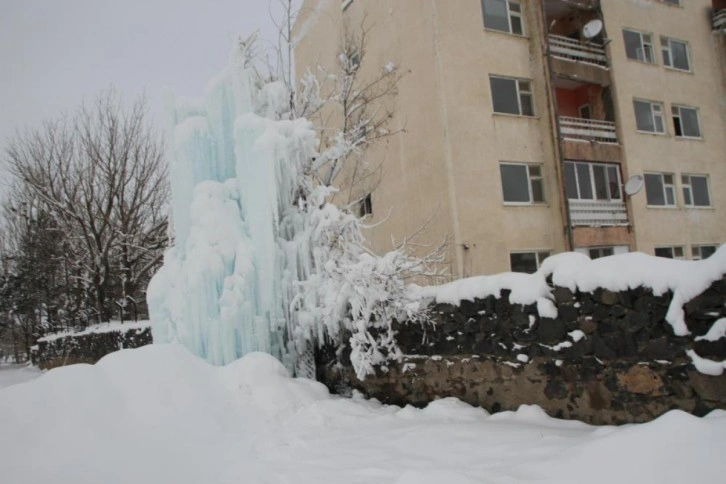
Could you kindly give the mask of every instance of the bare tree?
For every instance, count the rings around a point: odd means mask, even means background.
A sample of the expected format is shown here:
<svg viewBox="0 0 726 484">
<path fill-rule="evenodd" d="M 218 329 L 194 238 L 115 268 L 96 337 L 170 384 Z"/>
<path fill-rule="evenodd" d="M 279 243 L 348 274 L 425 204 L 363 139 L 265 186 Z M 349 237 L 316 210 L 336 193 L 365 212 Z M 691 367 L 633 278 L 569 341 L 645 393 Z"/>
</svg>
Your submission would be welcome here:
<svg viewBox="0 0 726 484">
<path fill-rule="evenodd" d="M 41 128 L 16 135 L 11 141 L 6 153 L 8 167 L 17 180 L 37 198 L 62 232 L 74 280 L 84 288 L 92 303 L 98 320 L 110 320 L 115 304 L 125 306 L 128 301 L 143 300 L 142 293 L 152 270 L 160 261 L 166 241 L 167 220 L 164 211 L 168 196 L 167 174 L 162 142 L 145 120 L 145 107 L 142 100 L 126 108 L 116 93 L 110 90 L 101 94 L 91 106 L 82 106 L 75 116 L 46 123 Z"/>
<path fill-rule="evenodd" d="M 373 145 L 403 130 L 394 126 L 394 101 L 403 72 L 393 61 L 379 66 L 370 65 L 366 56 L 367 39 L 373 28 L 365 18 L 356 26 L 345 23 L 335 59 L 328 65 L 309 66 L 297 81 L 293 65 L 294 51 L 298 41 L 293 26 L 298 17 L 291 0 L 276 0 L 284 19 L 276 23 L 279 35 L 276 59 L 278 72 L 276 77 L 284 81 L 291 93 L 291 116 L 311 119 L 319 135 L 319 156 L 309 162 L 308 172 L 318 184 L 335 187 L 340 191 L 336 201 L 349 207 L 358 202 L 377 186 L 382 175 L 381 160 L 371 160 L 365 153 Z"/>
</svg>

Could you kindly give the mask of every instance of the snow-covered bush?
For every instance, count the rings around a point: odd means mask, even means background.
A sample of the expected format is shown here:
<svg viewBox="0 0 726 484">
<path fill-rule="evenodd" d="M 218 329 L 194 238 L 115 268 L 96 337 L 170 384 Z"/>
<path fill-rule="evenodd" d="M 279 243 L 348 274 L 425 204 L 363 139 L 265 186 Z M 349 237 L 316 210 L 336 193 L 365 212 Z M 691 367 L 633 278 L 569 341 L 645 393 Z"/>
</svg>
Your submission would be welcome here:
<svg viewBox="0 0 726 484">
<path fill-rule="evenodd" d="M 293 308 L 297 315 L 296 343 L 299 348 L 307 341 L 322 343 L 328 337 L 336 344 L 342 344 L 347 337 L 352 350 L 351 361 L 358 377 L 362 379 L 373 373 L 375 365 L 383 365 L 387 359 L 398 359 L 401 355 L 395 342 L 392 324 L 394 320 L 427 323 L 428 317 L 426 305 L 420 304 L 420 299 L 411 295 L 407 289 L 407 281 L 411 276 L 420 275 L 438 256 L 438 251 L 426 258 L 412 257 L 405 245 L 382 256 L 374 255 L 365 248 L 362 233 L 362 221 L 349 212 L 340 210 L 326 200 L 333 189 L 321 186 L 314 190 L 306 214 L 309 241 L 312 254 L 313 270 L 307 279 L 298 283 Z"/>
</svg>

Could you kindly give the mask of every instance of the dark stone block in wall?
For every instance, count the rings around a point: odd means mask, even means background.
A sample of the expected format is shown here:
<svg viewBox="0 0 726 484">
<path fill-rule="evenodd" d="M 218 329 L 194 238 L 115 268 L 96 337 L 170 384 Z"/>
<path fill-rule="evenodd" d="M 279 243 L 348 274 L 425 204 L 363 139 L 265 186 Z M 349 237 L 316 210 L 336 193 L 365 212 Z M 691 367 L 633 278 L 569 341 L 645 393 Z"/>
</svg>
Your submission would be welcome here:
<svg viewBox="0 0 726 484">
<path fill-rule="evenodd" d="M 641 357 L 648 360 L 664 360 L 671 361 L 684 354 L 684 349 L 680 346 L 675 345 L 667 338 L 665 336 L 647 342 L 643 348 L 639 352 Z"/>
<path fill-rule="evenodd" d="M 703 293 L 693 299 L 684 305 L 684 312 L 688 315 L 698 311 L 706 311 L 710 309 L 718 311 L 724 308 L 724 304 L 726 304 L 726 296 L 711 288 L 709 288 Z"/>
<path fill-rule="evenodd" d="M 565 323 L 559 319 L 545 318 L 541 318 L 536 330 L 540 341 L 544 343 L 554 343 L 562 341 L 566 336 L 567 332 Z"/>
<path fill-rule="evenodd" d="M 603 360 L 609 360 L 617 358 L 617 353 L 596 333 L 592 335 L 592 349 L 594 356 L 595 356 Z"/>
<path fill-rule="evenodd" d="M 572 291 L 568 288 L 557 286 L 553 289 L 552 294 L 557 305 L 559 306 L 561 304 L 574 302 L 575 296 Z"/>
<path fill-rule="evenodd" d="M 694 345 L 694 350 L 702 357 L 720 361 L 726 360 L 726 338 L 722 338 L 716 341 L 705 341 L 707 340 L 696 341 Z"/>
<path fill-rule="evenodd" d="M 562 320 L 563 322 L 568 323 L 573 322 L 577 320 L 579 316 L 579 309 L 575 307 L 570 303 L 562 304 L 558 306 L 558 319 Z"/>
<path fill-rule="evenodd" d="M 605 289 L 598 289 L 596 292 L 596 299 L 601 303 L 605 305 L 610 306 L 617 304 L 619 299 L 618 294 L 609 290 Z"/>
<path fill-rule="evenodd" d="M 717 281 L 715 281 L 711 287 L 711 289 L 720 294 L 726 297 L 726 277 L 723 278 Z"/>
<path fill-rule="evenodd" d="M 459 311 L 464 315 L 468 317 L 473 317 L 477 316 L 480 309 L 478 302 L 467 300 L 462 300 L 459 307 Z"/>
</svg>

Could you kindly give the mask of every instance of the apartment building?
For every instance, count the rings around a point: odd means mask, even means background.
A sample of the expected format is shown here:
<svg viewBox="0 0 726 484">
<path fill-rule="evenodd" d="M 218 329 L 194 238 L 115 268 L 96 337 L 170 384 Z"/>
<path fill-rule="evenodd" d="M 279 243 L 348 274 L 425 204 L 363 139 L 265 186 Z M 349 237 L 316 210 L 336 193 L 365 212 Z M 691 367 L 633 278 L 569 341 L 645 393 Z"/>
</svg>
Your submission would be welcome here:
<svg viewBox="0 0 726 484">
<path fill-rule="evenodd" d="M 304 0 L 296 26 L 300 40 L 295 52 L 298 73 L 317 65 L 333 65 L 345 30 L 362 23 L 369 27 L 361 76 L 366 77 L 391 61 L 406 71 L 393 104 L 393 124 L 402 131 L 366 152 L 367 158 L 382 163 L 382 178 L 364 203 L 373 225 L 368 235 L 374 249 L 382 251 L 426 225 L 426 242 L 433 244 L 448 235 L 452 276 L 459 277 L 507 271 L 534 271 L 546 256 L 566 250 L 582 251 L 593 258 L 634 250 L 665 257 L 695 259 L 708 257 L 726 238 L 726 128 L 726 5 L 720 0 Z"/>
</svg>

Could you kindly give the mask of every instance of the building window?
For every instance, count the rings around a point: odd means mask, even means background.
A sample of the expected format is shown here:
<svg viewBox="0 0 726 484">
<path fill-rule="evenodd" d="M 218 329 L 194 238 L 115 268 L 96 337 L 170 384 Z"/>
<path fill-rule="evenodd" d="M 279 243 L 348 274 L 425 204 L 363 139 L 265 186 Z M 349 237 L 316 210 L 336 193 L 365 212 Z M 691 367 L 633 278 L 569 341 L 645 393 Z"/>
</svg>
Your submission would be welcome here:
<svg viewBox="0 0 726 484">
<path fill-rule="evenodd" d="M 372 197 L 370 193 L 363 198 L 363 199 L 358 202 L 357 210 L 359 217 L 363 217 L 367 215 L 372 215 Z"/>
<path fill-rule="evenodd" d="M 672 111 L 674 130 L 675 136 L 680 137 L 697 138 L 701 138 L 700 126 L 697 109 L 683 106 L 672 106 Z"/>
<path fill-rule="evenodd" d="M 684 203 L 686 206 L 693 207 L 709 207 L 711 206 L 708 182 L 708 177 L 704 175 L 682 175 L 682 184 Z"/>
<path fill-rule="evenodd" d="M 698 246 L 692 246 L 692 259 L 695 260 L 707 259 L 709 257 L 719 248 L 715 245 L 700 245 Z"/>
<path fill-rule="evenodd" d="M 623 35 L 627 58 L 653 64 L 655 60 L 651 34 L 631 30 L 623 29 Z"/>
<path fill-rule="evenodd" d="M 501 163 L 500 168 L 503 196 L 504 203 L 532 204 L 544 202 L 543 178 L 540 165 L 517 164 L 509 163 Z"/>
<path fill-rule="evenodd" d="M 663 116 L 663 109 L 661 103 L 648 101 L 634 100 L 634 106 L 637 130 L 645 132 L 664 134 L 665 132 L 665 126 Z"/>
<path fill-rule="evenodd" d="M 672 174 L 650 173 L 644 173 L 647 203 L 650 206 L 668 206 L 672 207 L 676 206 L 675 197 L 675 190 Z"/>
<path fill-rule="evenodd" d="M 590 104 L 584 104 L 578 107 L 578 112 L 579 118 L 584 119 L 592 119 L 591 108 Z"/>
<path fill-rule="evenodd" d="M 674 259 L 684 259 L 684 254 L 683 247 L 677 246 L 671 246 L 667 247 L 655 247 L 655 256 L 660 257 Z"/>
<path fill-rule="evenodd" d="M 516 252 L 510 253 L 510 266 L 512 272 L 531 273 L 535 273 L 543 261 L 550 255 L 550 251 L 539 251 L 535 252 Z"/>
<path fill-rule="evenodd" d="M 526 116 L 534 116 L 531 85 L 531 81 L 518 79 L 490 76 L 490 82 L 493 106 L 494 112 Z"/>
<path fill-rule="evenodd" d="M 617 165 L 577 162 L 565 162 L 565 183 L 568 199 L 575 200 L 595 200 L 604 201 L 621 200 L 620 175 Z"/>
<path fill-rule="evenodd" d="M 686 42 L 681 41 L 674 39 L 665 37 L 661 37 L 661 47 L 664 65 L 672 68 L 686 71 L 690 71 L 690 61 L 689 57 L 688 46 Z"/>
<path fill-rule="evenodd" d="M 517 0 L 481 0 L 485 28 L 514 34 L 519 35 L 524 35 L 524 26 L 521 2 Z"/>
<path fill-rule="evenodd" d="M 591 260 L 614 255 L 614 247 L 596 247 L 594 248 L 588 248 L 588 254 Z"/>
</svg>

